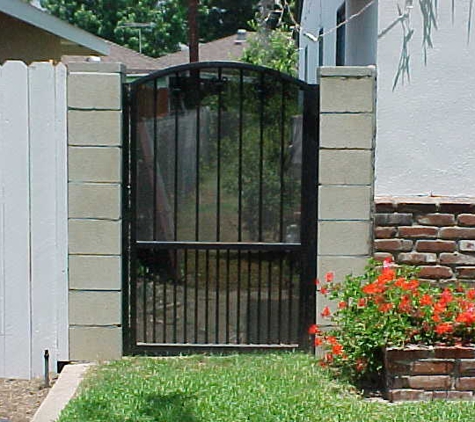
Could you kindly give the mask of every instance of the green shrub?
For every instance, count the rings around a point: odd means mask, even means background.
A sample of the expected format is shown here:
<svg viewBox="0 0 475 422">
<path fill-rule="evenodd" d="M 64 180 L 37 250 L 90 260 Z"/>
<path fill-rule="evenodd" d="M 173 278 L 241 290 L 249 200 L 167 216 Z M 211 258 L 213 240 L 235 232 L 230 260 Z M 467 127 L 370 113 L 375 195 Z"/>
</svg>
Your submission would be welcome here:
<svg viewBox="0 0 475 422">
<path fill-rule="evenodd" d="M 321 365 L 335 367 L 354 378 L 360 378 L 369 374 L 378 374 L 382 369 L 382 351 L 384 347 L 412 344 L 432 345 L 437 344 L 465 344 L 472 341 L 475 327 L 475 289 L 469 289 L 459 284 L 440 287 L 433 284 L 420 282 L 416 277 L 417 270 L 413 267 L 395 266 L 389 261 L 385 261 L 381 270 L 381 264 L 371 260 L 363 276 L 347 276 L 344 283 L 335 283 L 331 274 L 327 274 L 325 283 L 318 283 L 318 293 L 337 301 L 337 309 L 333 314 L 327 306 L 322 310 L 322 316 L 336 324 L 337 328 L 324 332 L 316 325 L 309 327 L 309 333 L 315 336 L 315 345 L 323 347 L 325 351 Z"/>
</svg>

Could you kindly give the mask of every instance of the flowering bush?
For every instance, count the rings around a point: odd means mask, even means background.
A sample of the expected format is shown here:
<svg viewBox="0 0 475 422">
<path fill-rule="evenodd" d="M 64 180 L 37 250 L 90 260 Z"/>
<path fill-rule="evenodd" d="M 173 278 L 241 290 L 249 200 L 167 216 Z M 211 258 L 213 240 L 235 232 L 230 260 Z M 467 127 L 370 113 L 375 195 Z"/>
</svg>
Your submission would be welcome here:
<svg viewBox="0 0 475 422">
<path fill-rule="evenodd" d="M 327 306 L 323 310 L 320 316 L 336 324 L 334 329 L 324 332 L 318 325 L 311 325 L 308 333 L 314 336 L 315 346 L 321 346 L 325 352 L 321 361 L 322 366 L 334 366 L 351 376 L 358 378 L 365 375 L 377 373 L 382 370 L 382 348 L 390 346 L 402 346 L 406 344 L 463 344 L 472 342 L 475 331 L 475 289 L 456 284 L 440 287 L 430 283 L 421 283 L 415 276 L 417 271 L 412 267 L 397 267 L 387 259 L 381 268 L 381 264 L 371 260 L 364 275 L 356 277 L 348 275 L 344 283 L 334 283 L 332 272 L 328 273 L 324 282 L 316 282 L 318 293 L 336 301 L 337 309 L 333 314 Z"/>
</svg>

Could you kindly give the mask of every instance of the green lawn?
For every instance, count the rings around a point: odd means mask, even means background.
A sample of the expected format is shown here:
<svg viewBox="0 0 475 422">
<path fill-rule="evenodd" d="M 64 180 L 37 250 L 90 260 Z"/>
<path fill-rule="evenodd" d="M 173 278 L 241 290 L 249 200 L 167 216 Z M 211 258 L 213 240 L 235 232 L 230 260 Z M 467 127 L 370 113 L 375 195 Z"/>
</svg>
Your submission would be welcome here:
<svg viewBox="0 0 475 422">
<path fill-rule="evenodd" d="M 238 422 L 242 421 L 335 422 L 383 422 L 387 421 L 402 422 L 464 422 L 475 421 L 475 404 L 467 402 L 442 402 L 416 403 L 392 405 L 365 401 L 356 394 L 348 384 L 332 381 L 311 356 L 300 354 L 253 354 L 224 357 L 211 357 L 197 356 L 162 359 L 146 358 L 129 358 L 99 367 L 84 382 L 78 397 L 71 402 L 63 412 L 59 421 L 98 422 L 149 422 L 153 421 L 174 422 Z"/>
</svg>

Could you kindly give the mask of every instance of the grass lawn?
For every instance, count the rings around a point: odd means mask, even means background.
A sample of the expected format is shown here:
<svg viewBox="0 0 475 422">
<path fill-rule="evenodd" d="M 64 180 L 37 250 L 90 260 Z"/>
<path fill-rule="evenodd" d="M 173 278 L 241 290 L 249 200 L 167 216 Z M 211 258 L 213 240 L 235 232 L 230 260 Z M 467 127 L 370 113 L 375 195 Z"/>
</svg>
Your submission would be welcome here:
<svg viewBox="0 0 475 422">
<path fill-rule="evenodd" d="M 400 422 L 464 422 L 475 421 L 475 404 L 468 402 L 447 402 L 441 401 L 392 405 L 362 400 L 349 385 L 331 380 L 311 356 L 301 354 L 254 354 L 223 357 L 212 357 L 198 356 L 161 359 L 147 358 L 128 358 L 99 367 L 86 380 L 81 387 L 80 394 L 64 410 L 59 421 L 98 422 L 149 422 L 153 421 L 174 422 L 238 422 L 242 421 L 329 422 Z"/>
</svg>

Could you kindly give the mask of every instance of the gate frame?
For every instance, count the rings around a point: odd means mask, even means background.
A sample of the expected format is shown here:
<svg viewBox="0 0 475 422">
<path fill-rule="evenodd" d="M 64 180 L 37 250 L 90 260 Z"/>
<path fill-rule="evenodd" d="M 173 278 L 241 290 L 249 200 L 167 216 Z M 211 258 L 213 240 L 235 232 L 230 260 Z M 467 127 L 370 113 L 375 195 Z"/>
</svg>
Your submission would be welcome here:
<svg viewBox="0 0 475 422">
<path fill-rule="evenodd" d="M 135 95 L 137 87 L 150 81 L 170 74 L 196 70 L 222 68 L 248 70 L 278 77 L 301 88 L 303 96 L 302 151 L 300 241 L 302 267 L 299 285 L 299 316 L 298 349 L 314 352 L 314 346 L 308 333 L 308 327 L 316 321 L 316 291 L 315 282 L 317 275 L 317 249 L 318 229 L 320 122 L 320 88 L 318 84 L 310 84 L 289 75 L 267 67 L 232 61 L 209 61 L 184 64 L 159 70 L 132 82 L 123 84 L 123 158 L 122 213 L 123 217 L 122 232 L 122 305 L 123 355 L 171 355 L 187 353 L 213 352 L 217 353 L 243 351 L 258 351 L 295 350 L 294 345 L 273 345 L 225 344 L 217 345 L 209 344 L 203 345 L 191 343 L 185 346 L 172 344 L 156 346 L 140 346 L 136 344 L 132 321 L 136 318 L 136 312 L 131 305 L 130 295 L 132 278 L 134 267 L 133 245 L 135 241 L 135 222 L 133 218 L 136 214 L 136 202 L 133 197 L 132 182 L 136 180 L 136 166 L 131 164 L 136 162 L 136 120 L 130 119 L 137 111 L 137 96 Z"/>
</svg>

